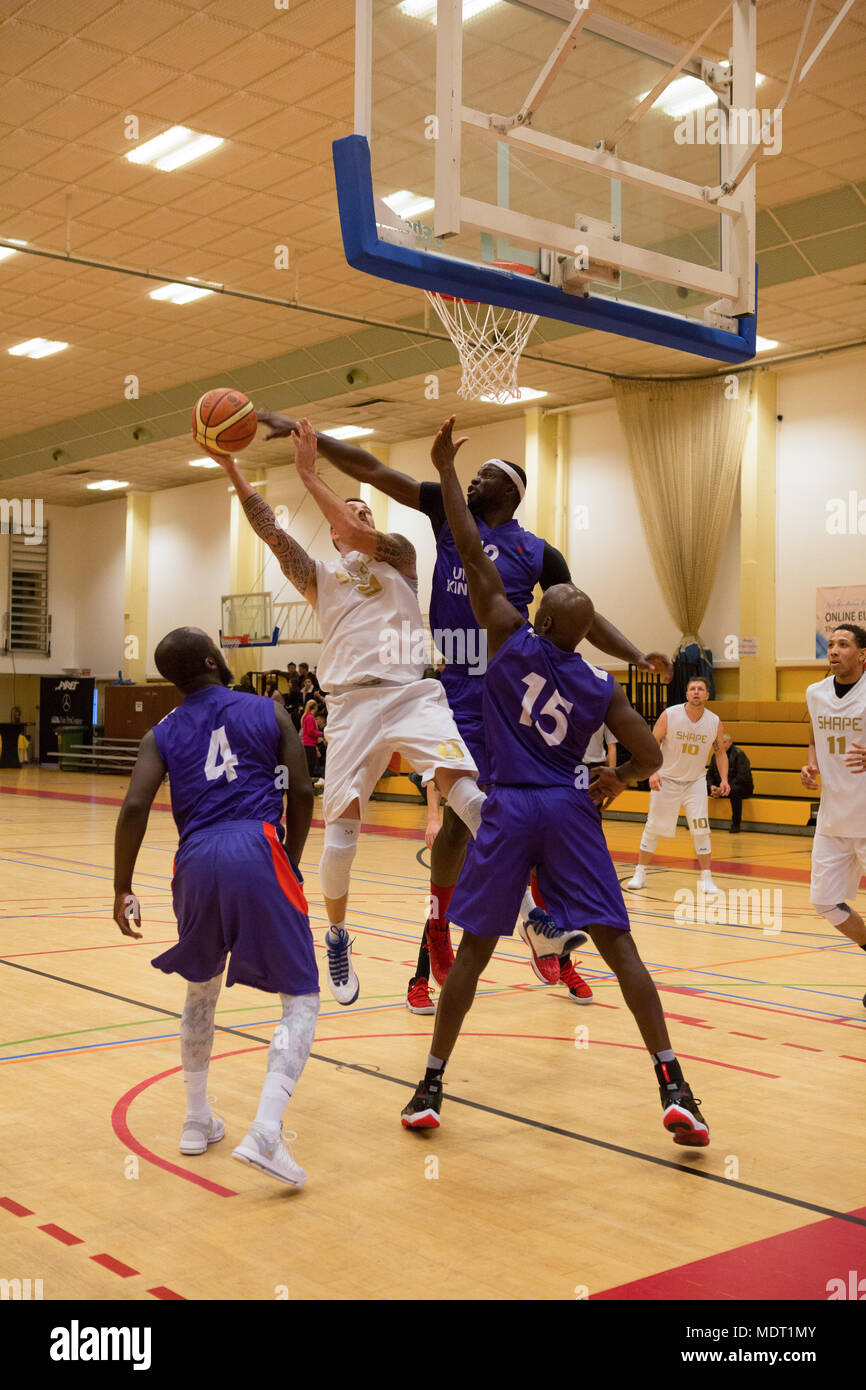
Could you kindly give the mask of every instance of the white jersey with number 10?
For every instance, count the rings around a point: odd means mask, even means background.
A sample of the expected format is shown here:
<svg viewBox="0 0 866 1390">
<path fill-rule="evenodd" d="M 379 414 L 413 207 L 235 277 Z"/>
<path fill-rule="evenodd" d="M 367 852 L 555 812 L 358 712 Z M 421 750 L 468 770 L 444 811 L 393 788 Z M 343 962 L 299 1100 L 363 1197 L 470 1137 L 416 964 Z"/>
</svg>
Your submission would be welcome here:
<svg viewBox="0 0 866 1390">
<path fill-rule="evenodd" d="M 669 707 L 666 711 L 667 731 L 660 744 L 663 757 L 663 765 L 659 772 L 662 777 L 684 782 L 697 781 L 704 777 L 706 767 L 716 739 L 720 722 L 719 717 L 705 708 L 699 720 L 693 721 L 688 715 L 684 703 Z"/>
</svg>

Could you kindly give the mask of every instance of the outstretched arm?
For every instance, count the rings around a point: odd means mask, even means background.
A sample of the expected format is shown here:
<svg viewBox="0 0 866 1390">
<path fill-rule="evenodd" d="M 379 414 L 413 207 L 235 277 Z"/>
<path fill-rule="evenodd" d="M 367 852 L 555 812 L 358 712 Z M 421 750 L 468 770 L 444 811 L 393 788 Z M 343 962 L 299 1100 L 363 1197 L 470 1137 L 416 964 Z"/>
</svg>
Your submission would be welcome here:
<svg viewBox="0 0 866 1390">
<path fill-rule="evenodd" d="M 151 805 L 167 771 L 158 750 L 155 737 L 151 728 L 142 738 L 136 762 L 131 775 L 129 787 L 116 824 L 114 864 L 114 920 L 124 935 L 141 938 L 141 931 L 133 929 L 132 922 L 140 929 L 140 914 L 132 888 L 132 879 L 137 858 L 147 826 Z M 127 915 L 131 903 L 137 909 L 133 914 Z"/>
<path fill-rule="evenodd" d="M 502 580 L 493 562 L 484 552 L 478 528 L 467 506 L 454 466 L 454 457 L 466 439 L 454 442 L 452 436 L 455 417 L 451 416 L 438 432 L 431 451 L 431 458 L 440 475 L 445 511 L 465 572 L 471 605 L 479 625 L 487 630 L 488 651 L 492 654 L 526 621 L 518 610 L 508 601 Z"/>
<path fill-rule="evenodd" d="M 223 468 L 233 484 L 248 521 L 256 533 L 269 547 L 279 562 L 282 571 L 300 593 L 313 607 L 316 603 L 317 591 L 315 563 L 305 550 L 277 524 L 272 508 L 250 485 L 231 456 L 204 449 L 206 453 Z"/>
<path fill-rule="evenodd" d="M 383 464 L 372 455 L 357 447 L 322 433 L 316 435 L 320 454 L 346 475 L 360 482 L 370 483 L 373 487 L 407 506 L 418 509 L 420 496 L 420 482 Z M 300 422 L 273 412 L 262 410 L 257 412 L 257 418 L 270 428 L 265 440 L 292 437 Z"/>
<path fill-rule="evenodd" d="M 667 656 L 657 652 L 642 653 L 616 628 L 597 611 L 591 626 L 586 635 L 586 640 L 606 654 L 635 665 L 640 669 L 657 671 L 667 683 L 672 679 L 673 668 Z"/>
<path fill-rule="evenodd" d="M 318 437 L 308 420 L 302 420 L 293 433 L 298 473 L 325 518 L 333 528 L 337 538 L 352 549 L 390 564 L 407 578 L 414 581 L 417 577 L 415 548 L 402 535 L 381 533 L 363 519 L 315 473 Z"/>
</svg>

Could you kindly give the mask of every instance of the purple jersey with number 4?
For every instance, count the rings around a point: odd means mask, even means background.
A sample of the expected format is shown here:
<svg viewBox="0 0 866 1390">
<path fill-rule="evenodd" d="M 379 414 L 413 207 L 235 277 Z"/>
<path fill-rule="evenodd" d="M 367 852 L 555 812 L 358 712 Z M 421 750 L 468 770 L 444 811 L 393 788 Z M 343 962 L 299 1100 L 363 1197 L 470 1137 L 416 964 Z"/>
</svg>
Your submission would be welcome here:
<svg viewBox="0 0 866 1390">
<path fill-rule="evenodd" d="M 547 787 L 585 785 L 575 781 L 579 768 L 586 775 L 583 759 L 586 747 L 595 730 L 604 722 L 614 689 L 614 678 L 584 660 L 578 653 L 561 649 L 535 633 L 529 621 L 501 646 L 489 662 L 484 687 L 484 725 L 491 785 Z"/>
<path fill-rule="evenodd" d="M 247 692 L 234 692 L 222 686 L 212 685 L 186 696 L 183 704 L 170 712 L 153 730 L 159 753 L 169 772 L 172 810 L 182 844 L 191 833 L 224 821 L 267 821 L 279 826 L 283 811 L 283 792 L 275 785 L 280 735 L 273 701 Z"/>
</svg>

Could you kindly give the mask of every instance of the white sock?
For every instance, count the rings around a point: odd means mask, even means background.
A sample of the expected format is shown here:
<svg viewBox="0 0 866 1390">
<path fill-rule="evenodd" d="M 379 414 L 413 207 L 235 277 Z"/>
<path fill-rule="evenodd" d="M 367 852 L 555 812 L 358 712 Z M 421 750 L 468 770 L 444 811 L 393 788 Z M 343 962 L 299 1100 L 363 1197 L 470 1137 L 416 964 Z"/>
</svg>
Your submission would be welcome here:
<svg viewBox="0 0 866 1390">
<path fill-rule="evenodd" d="M 329 930 L 339 931 L 340 929 L 345 928 L 346 924 L 345 918 L 338 923 L 329 923 Z"/>
<path fill-rule="evenodd" d="M 702 870 L 700 874 L 700 882 L 705 885 L 712 883 L 712 875 L 711 870 Z"/>
<path fill-rule="evenodd" d="M 531 891 L 527 888 L 522 901 L 520 911 L 520 917 L 522 921 L 528 920 L 529 915 L 534 909 L 536 905 L 533 898 Z"/>
<path fill-rule="evenodd" d="M 186 1118 L 204 1121 L 210 1118 L 210 1111 L 207 1101 L 207 1094 L 208 1069 L 198 1072 L 184 1071 L 183 1078 L 186 1091 L 187 1103 Z"/>
<path fill-rule="evenodd" d="M 294 1083 L 286 1076 L 276 1072 L 268 1072 L 265 1078 L 254 1122 L 272 1136 L 279 1132 L 283 1115 L 294 1088 Z"/>
</svg>

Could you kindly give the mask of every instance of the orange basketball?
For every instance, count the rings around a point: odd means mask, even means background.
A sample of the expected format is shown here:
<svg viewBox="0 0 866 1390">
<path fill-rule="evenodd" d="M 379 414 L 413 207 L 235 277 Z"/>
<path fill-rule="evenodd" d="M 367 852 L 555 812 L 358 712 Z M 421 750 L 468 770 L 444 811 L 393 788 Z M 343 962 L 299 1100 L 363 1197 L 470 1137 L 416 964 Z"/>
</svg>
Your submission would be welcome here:
<svg viewBox="0 0 866 1390">
<path fill-rule="evenodd" d="M 255 407 L 246 395 L 230 388 L 217 388 L 209 391 L 199 399 L 193 411 L 192 424 L 192 436 L 198 444 L 221 453 L 232 453 L 246 448 L 255 436 L 257 425 Z"/>
</svg>

